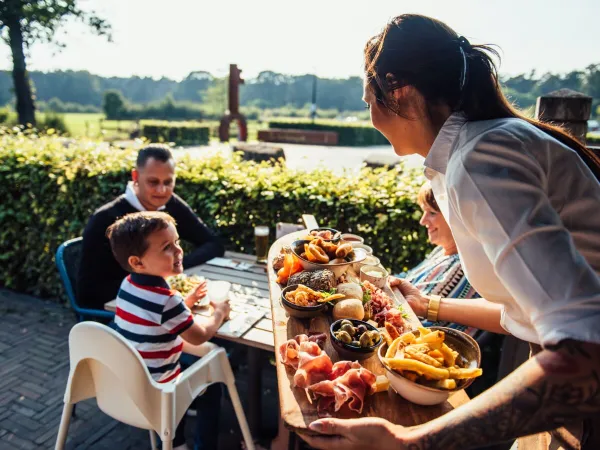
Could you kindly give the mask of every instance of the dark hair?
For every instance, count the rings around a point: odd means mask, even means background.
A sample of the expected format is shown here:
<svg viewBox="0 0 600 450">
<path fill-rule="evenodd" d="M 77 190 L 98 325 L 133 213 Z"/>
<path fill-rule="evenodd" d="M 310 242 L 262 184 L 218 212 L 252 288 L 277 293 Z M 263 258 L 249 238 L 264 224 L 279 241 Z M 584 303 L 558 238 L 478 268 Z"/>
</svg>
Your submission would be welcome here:
<svg viewBox="0 0 600 450">
<path fill-rule="evenodd" d="M 140 168 L 144 167 L 150 157 L 159 161 L 165 163 L 174 158 L 173 157 L 169 147 L 163 144 L 151 144 L 139 150 L 136 162 L 136 167 Z"/>
<path fill-rule="evenodd" d="M 430 183 L 425 183 L 420 189 L 418 194 L 417 203 L 422 207 L 423 205 L 428 206 L 434 210 L 440 213 L 440 209 L 435 199 L 433 191 Z"/>
<path fill-rule="evenodd" d="M 130 256 L 135 256 L 142 257 L 148 248 L 147 238 L 154 232 L 167 228 L 169 224 L 176 225 L 175 220 L 169 215 L 163 212 L 147 211 L 127 214 L 108 227 L 106 234 L 109 240 L 114 257 L 124 269 L 130 272 L 133 270 L 128 261 Z"/>
<path fill-rule="evenodd" d="M 424 97 L 429 115 L 433 118 L 433 113 L 429 107 L 437 105 L 447 105 L 454 111 L 462 111 L 470 121 L 515 117 L 525 120 L 577 152 L 599 180 L 600 178 L 600 158 L 561 128 L 525 117 L 514 108 L 502 93 L 495 64 L 492 57 L 500 58 L 498 52 L 488 45 L 472 45 L 441 21 L 421 15 L 405 14 L 394 18 L 386 26 L 382 32 L 369 40 L 365 48 L 365 72 L 368 85 L 379 103 L 396 114 L 402 115 L 402 105 L 393 98 L 392 92 L 404 86 L 412 86 Z M 465 60 L 467 69 L 463 75 Z"/>
</svg>

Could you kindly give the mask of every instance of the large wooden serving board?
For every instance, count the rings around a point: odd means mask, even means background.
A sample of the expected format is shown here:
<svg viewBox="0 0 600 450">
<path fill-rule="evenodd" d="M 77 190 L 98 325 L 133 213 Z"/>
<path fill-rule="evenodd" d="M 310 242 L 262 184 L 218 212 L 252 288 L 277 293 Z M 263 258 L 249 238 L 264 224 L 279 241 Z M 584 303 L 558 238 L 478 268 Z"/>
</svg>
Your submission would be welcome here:
<svg viewBox="0 0 600 450">
<path fill-rule="evenodd" d="M 307 433 L 307 426 L 318 417 L 316 405 L 310 403 L 304 390 L 292 387 L 294 371 L 282 364 L 278 349 L 283 343 L 299 334 L 308 334 L 312 332 L 320 332 L 328 334 L 324 349 L 334 363 L 341 360 L 329 341 L 329 326 L 332 321 L 330 313 L 326 313 L 311 319 L 303 320 L 289 317 L 280 302 L 281 288 L 275 281 L 276 275 L 272 268 L 272 260 L 280 251 L 283 246 L 287 246 L 304 235 L 307 231 L 299 231 L 283 237 L 273 244 L 269 253 L 268 275 L 271 302 L 276 361 L 281 414 L 286 425 L 292 430 Z M 434 406 L 421 406 L 413 404 L 399 396 L 391 388 L 386 392 L 381 392 L 367 397 L 361 416 L 381 417 L 399 425 L 411 426 L 429 421 L 468 401 L 468 397 L 463 391 L 455 392 L 445 404 Z M 395 295 L 396 301 L 403 304 L 409 322 L 416 326 L 419 322 L 409 305 L 398 291 L 393 294 L 388 286 L 388 294 Z M 376 375 L 384 374 L 385 370 L 380 363 L 376 354 L 360 363 Z M 343 409 L 338 413 L 333 413 L 334 417 L 346 418 L 359 417 L 359 414 Z"/>
</svg>

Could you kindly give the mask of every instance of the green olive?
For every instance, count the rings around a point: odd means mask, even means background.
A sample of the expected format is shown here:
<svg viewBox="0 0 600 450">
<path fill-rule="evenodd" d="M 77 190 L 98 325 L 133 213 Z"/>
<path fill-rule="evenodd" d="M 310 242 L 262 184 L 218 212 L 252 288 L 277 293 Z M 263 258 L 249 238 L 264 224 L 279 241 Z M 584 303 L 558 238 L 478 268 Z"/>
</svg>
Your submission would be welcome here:
<svg viewBox="0 0 600 450">
<path fill-rule="evenodd" d="M 381 337 L 379 332 L 375 330 L 372 330 L 368 332 L 370 336 L 373 343 L 374 344 L 375 344 L 380 341 Z"/>
<path fill-rule="evenodd" d="M 345 319 L 341 321 L 340 325 L 340 329 L 345 325 L 353 326 L 353 323 L 349 320 Z"/>
<path fill-rule="evenodd" d="M 361 347 L 369 347 L 373 345 L 372 339 L 368 333 L 363 333 L 359 341 Z"/>
<path fill-rule="evenodd" d="M 352 342 L 352 337 L 345 331 L 339 331 L 335 333 L 334 332 L 334 336 L 340 341 L 344 343 L 348 343 Z"/>
<path fill-rule="evenodd" d="M 356 347 L 360 347 L 360 345 L 359 341 L 353 341 L 352 340 L 351 345 Z"/>
<path fill-rule="evenodd" d="M 354 337 L 356 333 L 356 329 L 354 328 L 352 324 L 343 324 L 340 328 L 339 330 L 341 331 L 345 331 L 347 333 L 351 336 Z"/>
</svg>

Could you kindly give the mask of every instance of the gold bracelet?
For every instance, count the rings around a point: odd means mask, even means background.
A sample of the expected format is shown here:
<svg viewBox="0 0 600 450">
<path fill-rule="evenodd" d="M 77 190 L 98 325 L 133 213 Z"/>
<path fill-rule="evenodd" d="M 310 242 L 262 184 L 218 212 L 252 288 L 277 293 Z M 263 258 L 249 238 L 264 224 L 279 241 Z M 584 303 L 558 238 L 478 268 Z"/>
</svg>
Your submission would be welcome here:
<svg viewBox="0 0 600 450">
<path fill-rule="evenodd" d="M 441 296 L 437 295 L 429 295 L 429 301 L 427 313 L 427 320 L 433 322 L 437 322 L 441 300 Z"/>
</svg>

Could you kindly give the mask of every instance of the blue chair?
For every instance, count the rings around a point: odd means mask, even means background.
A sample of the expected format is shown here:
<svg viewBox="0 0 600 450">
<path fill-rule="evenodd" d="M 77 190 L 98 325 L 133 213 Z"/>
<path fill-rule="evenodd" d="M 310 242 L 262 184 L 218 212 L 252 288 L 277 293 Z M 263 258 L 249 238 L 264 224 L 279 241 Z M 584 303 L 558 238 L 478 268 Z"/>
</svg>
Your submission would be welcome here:
<svg viewBox="0 0 600 450">
<path fill-rule="evenodd" d="M 102 319 L 105 321 L 114 319 L 114 313 L 108 311 L 83 308 L 78 305 L 74 290 L 77 279 L 77 274 L 80 264 L 81 258 L 82 238 L 79 237 L 65 242 L 60 245 L 56 253 L 56 264 L 58 269 L 68 298 L 71 305 L 77 316 L 78 322 L 86 320 Z"/>
</svg>

